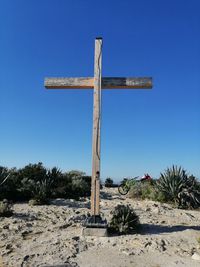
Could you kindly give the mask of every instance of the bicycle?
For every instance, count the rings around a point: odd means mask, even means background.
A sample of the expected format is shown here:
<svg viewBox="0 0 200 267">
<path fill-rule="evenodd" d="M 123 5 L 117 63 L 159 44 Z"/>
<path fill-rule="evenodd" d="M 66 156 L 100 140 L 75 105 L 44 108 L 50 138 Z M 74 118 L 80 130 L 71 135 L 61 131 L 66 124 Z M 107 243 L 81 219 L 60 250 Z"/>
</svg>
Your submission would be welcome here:
<svg viewBox="0 0 200 267">
<path fill-rule="evenodd" d="M 146 175 L 138 180 L 139 176 L 134 177 L 129 179 L 128 178 L 124 178 L 120 185 L 118 187 L 118 191 L 121 195 L 125 195 L 129 192 L 131 187 L 135 185 L 137 183 L 142 183 L 148 181 L 152 181 L 152 179 L 147 173 Z"/>
<path fill-rule="evenodd" d="M 118 192 L 122 195 L 126 195 L 129 191 L 132 186 L 134 186 L 137 181 L 136 179 L 140 176 L 138 176 L 136 177 L 131 178 L 127 179 L 129 178 L 124 178 L 120 185 L 118 187 Z"/>
</svg>

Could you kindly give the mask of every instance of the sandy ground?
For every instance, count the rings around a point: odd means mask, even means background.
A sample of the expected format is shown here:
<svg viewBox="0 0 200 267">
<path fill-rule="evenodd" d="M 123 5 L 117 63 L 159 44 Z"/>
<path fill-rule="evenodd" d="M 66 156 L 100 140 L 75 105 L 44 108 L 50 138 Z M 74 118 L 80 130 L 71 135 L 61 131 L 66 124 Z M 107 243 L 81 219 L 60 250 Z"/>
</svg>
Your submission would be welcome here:
<svg viewBox="0 0 200 267">
<path fill-rule="evenodd" d="M 169 205 L 146 200 L 140 201 L 126 198 L 121 196 L 117 193 L 117 189 L 103 189 L 101 193 L 102 198 L 101 203 L 101 209 L 102 213 L 109 221 L 110 217 L 110 211 L 118 204 L 127 204 L 131 205 L 139 216 L 143 229 L 141 234 L 106 237 L 85 237 L 81 235 L 82 229 L 82 223 L 89 210 L 89 200 L 79 201 L 58 199 L 53 201 L 50 206 L 30 206 L 26 203 L 14 204 L 14 215 L 9 218 L 0 218 L 0 267 L 29 267 L 50 266 L 97 267 L 184 267 L 200 267 L 200 211 L 193 211 L 174 209 Z"/>
</svg>

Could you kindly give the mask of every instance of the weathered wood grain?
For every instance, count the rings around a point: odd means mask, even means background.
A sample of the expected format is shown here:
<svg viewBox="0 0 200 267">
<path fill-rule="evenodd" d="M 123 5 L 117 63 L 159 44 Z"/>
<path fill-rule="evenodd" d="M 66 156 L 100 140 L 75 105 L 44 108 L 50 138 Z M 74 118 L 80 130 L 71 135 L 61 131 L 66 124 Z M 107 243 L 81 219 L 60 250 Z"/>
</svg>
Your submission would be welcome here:
<svg viewBox="0 0 200 267">
<path fill-rule="evenodd" d="M 93 112 L 93 134 L 92 157 L 92 180 L 91 201 L 91 214 L 95 216 L 99 216 L 100 214 L 100 138 L 101 116 L 101 86 L 102 56 L 102 39 L 96 39 L 95 42 L 95 48 L 94 71 L 94 89 Z"/>
<path fill-rule="evenodd" d="M 94 89 L 93 116 L 93 136 L 92 159 L 92 175 L 91 198 L 91 215 L 97 216 L 100 215 L 100 137 L 101 115 L 101 89 L 151 89 L 153 86 L 151 77 L 101 77 L 102 65 L 102 38 L 96 38 L 95 43 L 95 56 L 94 73 L 94 77 L 73 77 L 69 78 L 65 77 L 52 78 L 54 77 L 46 78 L 44 84 L 47 89 Z"/>
<path fill-rule="evenodd" d="M 152 87 L 152 78 L 148 77 L 139 77 L 141 78 L 133 77 L 103 77 L 102 80 L 102 88 L 105 89 L 144 89 L 151 89 Z"/>
<path fill-rule="evenodd" d="M 102 85 L 102 89 L 151 89 L 152 87 L 152 78 L 148 77 L 143 77 L 139 78 L 135 77 L 103 77 L 101 80 Z M 93 89 L 94 87 L 94 77 L 90 77 L 66 78 L 63 77 L 59 78 L 46 78 L 45 81 L 45 87 L 48 89 Z"/>
<path fill-rule="evenodd" d="M 85 77 L 71 78 L 67 78 L 62 77 L 58 78 L 45 78 L 45 83 L 44 81 L 45 88 L 50 89 L 82 89 L 80 88 L 87 89 L 93 89 L 94 87 L 94 78 L 92 77 Z"/>
</svg>

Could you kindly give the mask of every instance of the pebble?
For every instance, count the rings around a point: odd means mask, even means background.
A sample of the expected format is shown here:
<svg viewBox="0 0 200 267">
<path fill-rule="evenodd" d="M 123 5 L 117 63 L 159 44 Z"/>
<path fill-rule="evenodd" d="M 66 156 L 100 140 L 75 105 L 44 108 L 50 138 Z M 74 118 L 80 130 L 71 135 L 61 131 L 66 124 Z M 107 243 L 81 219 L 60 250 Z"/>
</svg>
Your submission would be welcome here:
<svg viewBox="0 0 200 267">
<path fill-rule="evenodd" d="M 161 213 L 160 212 L 160 211 L 159 207 L 156 207 L 152 208 L 151 212 L 157 214 Z"/>
<path fill-rule="evenodd" d="M 200 255 L 196 253 L 194 253 L 191 258 L 194 260 L 200 261 Z"/>
</svg>

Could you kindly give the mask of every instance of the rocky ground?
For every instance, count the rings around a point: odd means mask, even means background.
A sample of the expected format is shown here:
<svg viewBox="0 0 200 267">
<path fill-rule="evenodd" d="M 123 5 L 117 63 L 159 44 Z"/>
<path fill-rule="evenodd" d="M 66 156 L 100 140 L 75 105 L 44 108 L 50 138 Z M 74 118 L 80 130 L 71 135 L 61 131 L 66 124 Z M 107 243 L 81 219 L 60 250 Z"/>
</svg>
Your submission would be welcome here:
<svg viewBox="0 0 200 267">
<path fill-rule="evenodd" d="M 127 204 L 131 205 L 139 216 L 143 229 L 141 234 L 106 237 L 85 237 L 81 235 L 82 229 L 82 224 L 89 210 L 89 200 L 78 201 L 58 199 L 51 202 L 50 206 L 30 206 L 26 203 L 14 204 L 14 215 L 9 218 L 0 218 L 0 253 L 1 251 L 0 267 L 29 267 L 50 266 L 97 267 L 172 267 L 195 267 L 200 266 L 200 211 L 193 211 L 174 209 L 169 205 L 146 200 L 142 201 L 135 200 L 122 197 L 117 193 L 117 189 L 103 189 L 101 193 L 102 198 L 101 203 L 101 209 L 103 214 L 109 221 L 110 217 L 110 211 L 118 204 Z"/>
</svg>

